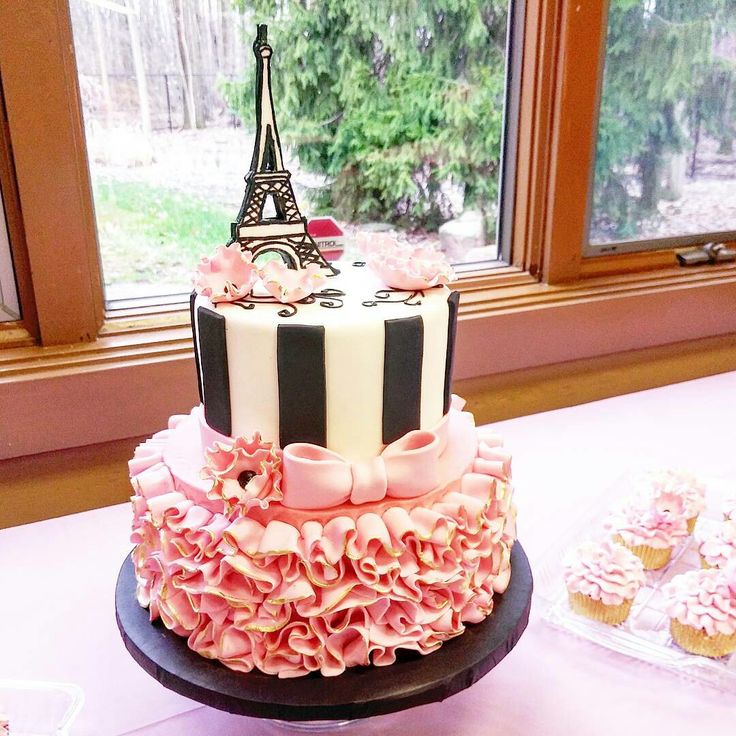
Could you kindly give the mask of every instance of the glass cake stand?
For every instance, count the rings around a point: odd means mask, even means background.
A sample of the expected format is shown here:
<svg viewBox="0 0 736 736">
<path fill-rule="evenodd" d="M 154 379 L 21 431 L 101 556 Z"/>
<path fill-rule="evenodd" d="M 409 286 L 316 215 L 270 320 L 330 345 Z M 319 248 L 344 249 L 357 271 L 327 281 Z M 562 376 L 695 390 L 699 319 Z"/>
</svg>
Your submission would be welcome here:
<svg viewBox="0 0 736 736">
<path fill-rule="evenodd" d="M 290 721 L 274 720 L 271 722 L 286 733 L 336 733 L 338 734 L 349 726 L 355 723 L 354 719 L 349 720 L 308 721 Z"/>
<path fill-rule="evenodd" d="M 498 664 L 516 645 L 528 623 L 533 584 L 530 566 L 523 548 L 517 541 L 512 550 L 510 583 L 503 595 L 494 597 L 495 606 L 492 615 L 479 624 L 469 625 L 463 634 L 446 642 L 435 653 L 425 656 L 404 652 L 393 665 L 378 667 L 352 667 L 339 676 L 326 680 L 319 673 L 288 680 L 258 672 L 244 673 L 231 670 L 215 660 L 206 659 L 188 648 L 186 640 L 165 628 L 160 622 L 150 622 L 147 610 L 140 607 L 136 599 L 134 569 L 129 555 L 124 561 L 117 581 L 115 599 L 117 624 L 126 647 L 136 662 L 166 688 L 211 707 L 236 714 L 268 719 L 293 731 L 312 732 L 339 731 L 351 721 L 394 712 L 445 699 L 471 686 Z"/>
</svg>

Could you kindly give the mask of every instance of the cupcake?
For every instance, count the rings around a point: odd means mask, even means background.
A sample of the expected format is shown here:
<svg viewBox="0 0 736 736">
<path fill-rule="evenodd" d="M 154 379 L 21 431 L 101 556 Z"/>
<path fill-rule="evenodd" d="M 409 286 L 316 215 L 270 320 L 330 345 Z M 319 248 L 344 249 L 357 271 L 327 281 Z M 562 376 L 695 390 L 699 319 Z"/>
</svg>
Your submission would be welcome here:
<svg viewBox="0 0 736 736">
<path fill-rule="evenodd" d="M 670 629 L 673 640 L 683 649 L 694 654 L 710 657 L 721 657 L 736 651 L 736 567 L 732 562 L 725 570 L 713 569 L 693 570 L 677 576 L 663 588 L 666 598 L 666 612 L 670 619 Z"/>
<path fill-rule="evenodd" d="M 597 621 L 613 625 L 621 624 L 628 617 L 632 603 L 638 591 L 645 581 L 644 567 L 640 559 L 620 545 L 607 541 L 602 543 L 586 542 L 569 554 L 564 569 L 564 579 L 568 590 L 570 606 L 577 613 Z"/>
<path fill-rule="evenodd" d="M 692 534 L 699 515 L 705 507 L 705 486 L 692 475 L 684 471 L 668 470 L 660 470 L 647 473 L 640 477 L 636 484 L 640 494 L 651 499 L 655 499 L 662 495 L 677 494 L 683 499 L 683 513 L 686 521 L 688 534 Z"/>
<path fill-rule="evenodd" d="M 736 495 L 725 498 L 722 507 L 723 518 L 727 521 L 736 521 Z"/>
<path fill-rule="evenodd" d="M 703 568 L 724 568 L 732 558 L 736 558 L 736 521 L 722 521 L 711 529 L 699 530 L 695 537 L 698 544 L 698 550 Z"/>
<path fill-rule="evenodd" d="M 622 544 L 639 557 L 647 570 L 658 569 L 667 564 L 671 558 L 673 548 L 688 535 L 686 518 L 683 513 L 684 503 L 680 495 L 673 493 L 662 493 L 650 499 L 642 497 L 635 498 L 624 505 L 610 517 L 606 525 L 613 535 L 614 541 Z"/>
</svg>

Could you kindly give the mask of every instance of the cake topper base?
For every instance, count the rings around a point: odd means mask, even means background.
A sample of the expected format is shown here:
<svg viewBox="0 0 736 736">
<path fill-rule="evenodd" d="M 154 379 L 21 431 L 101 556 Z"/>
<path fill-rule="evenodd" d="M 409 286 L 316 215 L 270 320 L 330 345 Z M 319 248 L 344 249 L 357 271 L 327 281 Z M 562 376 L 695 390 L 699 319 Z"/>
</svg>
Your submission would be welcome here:
<svg viewBox="0 0 736 736">
<path fill-rule="evenodd" d="M 494 597 L 495 606 L 492 615 L 479 624 L 469 625 L 463 634 L 446 642 L 434 653 L 424 656 L 408 651 L 392 665 L 348 668 L 341 676 L 326 678 L 317 673 L 293 679 L 282 679 L 255 671 L 247 674 L 230 670 L 219 662 L 205 658 L 188 648 L 186 640 L 165 628 L 160 622 L 150 623 L 147 611 L 139 606 L 135 596 L 135 579 L 133 565 L 129 555 L 123 562 L 116 585 L 115 600 L 117 624 L 126 647 L 133 658 L 145 671 L 169 689 L 206 705 L 235 714 L 285 721 L 338 721 L 364 718 L 394 712 L 445 699 L 469 687 L 495 667 L 515 646 L 528 623 L 533 583 L 529 562 L 520 544 L 516 541 L 511 554 L 511 580 L 505 593 Z"/>
</svg>

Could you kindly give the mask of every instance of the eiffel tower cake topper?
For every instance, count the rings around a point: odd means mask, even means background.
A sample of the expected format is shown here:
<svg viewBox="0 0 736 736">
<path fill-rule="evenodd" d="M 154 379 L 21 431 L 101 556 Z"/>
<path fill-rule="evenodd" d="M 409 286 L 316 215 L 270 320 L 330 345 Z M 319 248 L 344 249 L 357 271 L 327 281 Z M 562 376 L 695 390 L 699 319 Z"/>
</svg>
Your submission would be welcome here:
<svg viewBox="0 0 736 736">
<path fill-rule="evenodd" d="M 300 269 L 312 264 L 318 264 L 329 277 L 340 272 L 327 262 L 308 231 L 306 218 L 300 213 L 291 183 L 291 173 L 284 167 L 280 141 L 276 125 L 270 79 L 270 61 L 273 51 L 267 42 L 267 25 L 259 23 L 253 48 L 256 59 L 256 131 L 254 148 L 250 169 L 245 178 L 246 185 L 245 194 L 237 219 L 231 226 L 231 243 L 238 243 L 242 251 L 250 251 L 255 259 L 266 254 L 279 256 L 289 268 Z M 273 203 L 275 216 L 265 216 L 264 211 L 270 198 Z"/>
</svg>

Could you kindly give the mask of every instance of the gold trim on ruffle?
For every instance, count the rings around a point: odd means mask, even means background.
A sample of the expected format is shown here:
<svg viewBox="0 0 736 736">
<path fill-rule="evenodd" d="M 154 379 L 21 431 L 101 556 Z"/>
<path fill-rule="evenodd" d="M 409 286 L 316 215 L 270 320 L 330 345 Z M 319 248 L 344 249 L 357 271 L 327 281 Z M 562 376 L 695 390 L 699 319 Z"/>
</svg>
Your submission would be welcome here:
<svg viewBox="0 0 736 736">
<path fill-rule="evenodd" d="M 288 619 L 279 625 L 268 627 L 270 626 L 265 626 L 253 624 L 248 624 L 243 626 L 242 629 L 244 631 L 248 631 L 262 633 L 273 633 L 282 629 L 289 623 Z"/>
<path fill-rule="evenodd" d="M 306 618 L 324 618 L 337 614 L 340 625 L 327 628 L 337 634 L 355 625 L 350 616 L 336 613 L 350 595 L 363 591 L 369 595 L 353 602 L 350 609 L 366 609 L 376 604 L 383 605 L 386 597 L 422 608 L 429 626 L 461 625 L 450 631 L 422 630 L 414 646 L 404 633 L 401 648 L 415 648 L 426 653 L 436 650 L 443 641 L 463 632 L 462 611 L 472 605 L 467 616 L 488 615 L 493 611 L 493 581 L 509 564 L 510 548 L 502 536 L 517 512 L 510 500 L 512 485 L 495 480 L 490 484 L 487 502 L 454 487 L 427 508 L 432 513 L 416 522 L 411 513 L 422 504 L 419 497 L 417 505 L 406 509 L 408 518 L 393 528 L 406 530 L 396 538 L 391 531 L 392 524 L 381 518 L 390 539 L 371 537 L 368 544 L 379 544 L 375 556 L 384 555 L 397 563 L 384 559 L 384 564 L 363 569 L 356 542 L 355 519 L 352 533 L 343 536 L 341 562 L 327 562 L 325 546 L 333 553 L 322 523 L 318 533 L 304 534 L 298 525 L 294 549 L 259 551 L 257 547 L 268 527 L 253 519 L 253 530 L 246 528 L 246 536 L 255 540 L 253 551 L 241 550 L 227 528 L 216 534 L 210 529 L 181 529 L 168 539 L 183 559 L 167 562 L 162 572 L 152 571 L 139 582 L 155 611 L 159 599 L 164 608 L 171 590 L 182 591 L 196 616 L 207 620 L 208 614 L 198 612 L 196 586 L 169 576 L 168 567 L 178 565 L 183 569 L 194 571 L 186 561 L 203 557 L 252 580 L 254 602 L 247 602 L 218 591 L 216 586 L 205 585 L 203 592 L 221 599 L 241 617 L 238 622 L 227 620 L 223 626 L 231 626 L 242 634 L 259 635 L 275 634 L 290 625 L 299 614 L 296 607 L 316 608 L 317 590 L 335 593 L 334 599 Z M 156 525 L 149 510 L 140 515 L 141 537 L 149 533 L 144 526 L 154 530 L 149 544 L 136 547 L 145 561 L 158 553 L 149 551 L 161 544 L 162 530 L 169 529 L 174 516 L 165 509 Z M 315 595 L 269 598 L 282 584 L 296 581 L 301 574 L 315 588 Z M 298 654 L 292 670 L 321 669 L 320 657 Z M 494 546 L 483 543 L 486 529 L 501 529 L 501 541 Z M 433 576 L 450 566 L 456 567 L 450 580 L 430 582 Z M 204 530 L 215 550 L 188 538 Z M 260 655 L 254 654 L 225 659 L 241 667 Z M 223 580 L 227 570 L 210 569 L 212 579 Z M 328 581 L 314 573 L 335 572 L 335 579 Z M 419 532 L 425 521 L 429 521 L 430 535 Z M 221 651 L 221 642 L 213 641 L 209 651 Z M 404 556 L 413 561 L 408 568 L 398 561 Z M 189 631 L 177 617 L 170 618 L 182 629 Z M 324 557 L 324 562 L 311 559 L 316 548 L 320 551 L 313 557 Z M 184 518 L 180 509 L 173 509 L 179 521 Z M 401 571 L 425 568 L 420 574 Z M 320 639 L 306 621 L 302 621 L 316 638 Z M 271 567 L 269 575 L 264 571 L 263 561 Z M 191 548 L 175 537 L 180 533 Z M 440 525 L 445 525 L 446 533 L 437 534 Z M 472 602 L 479 596 L 485 605 Z M 354 576 L 350 583 L 345 582 L 346 576 Z M 291 558 L 284 567 L 283 557 Z"/>
</svg>

